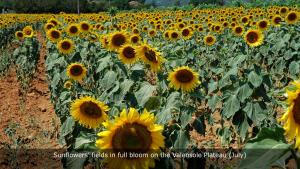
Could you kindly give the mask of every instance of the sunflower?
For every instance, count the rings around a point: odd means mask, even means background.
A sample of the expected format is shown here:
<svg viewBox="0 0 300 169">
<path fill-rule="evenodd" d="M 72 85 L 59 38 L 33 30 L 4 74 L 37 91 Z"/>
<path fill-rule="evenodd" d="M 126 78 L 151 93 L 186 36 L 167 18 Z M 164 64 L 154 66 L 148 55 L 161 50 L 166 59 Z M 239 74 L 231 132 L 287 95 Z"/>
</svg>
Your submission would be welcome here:
<svg viewBox="0 0 300 169">
<path fill-rule="evenodd" d="M 149 30 L 148 34 L 151 38 L 152 37 L 156 36 L 156 30 L 152 29 L 153 30 Z"/>
<path fill-rule="evenodd" d="M 216 39 L 213 35 L 208 35 L 204 37 L 204 43 L 209 46 L 212 46 L 214 43 L 215 45 Z"/>
<path fill-rule="evenodd" d="M 124 45 L 128 43 L 129 39 L 127 33 L 125 32 L 116 32 L 110 35 L 109 45 L 109 48 L 117 51 L 120 48 Z"/>
<path fill-rule="evenodd" d="M 64 88 L 70 90 L 73 84 L 72 83 L 70 80 L 66 81 L 64 84 Z"/>
<path fill-rule="evenodd" d="M 100 41 L 102 45 L 102 47 L 108 49 L 109 47 L 109 40 L 108 36 L 101 36 L 100 39 Z"/>
<path fill-rule="evenodd" d="M 181 31 L 181 34 L 183 38 L 187 40 L 191 38 L 193 36 L 193 32 L 190 28 L 186 27 L 187 28 L 183 28 Z"/>
<path fill-rule="evenodd" d="M 98 42 L 99 40 L 99 35 L 95 32 L 90 32 L 89 36 L 88 37 L 89 41 L 92 42 Z"/>
<path fill-rule="evenodd" d="M 82 79 L 86 76 L 87 70 L 81 63 L 74 63 L 70 64 L 67 68 L 67 76 L 72 79 L 78 81 L 82 81 Z"/>
<path fill-rule="evenodd" d="M 279 121 L 284 122 L 283 128 L 284 126 L 285 133 L 290 141 L 292 141 L 296 136 L 296 142 L 295 147 L 299 149 L 300 149 L 300 83 L 299 81 L 295 81 L 291 84 L 295 86 L 294 90 L 288 90 L 286 91 L 288 96 L 287 103 L 289 107 L 288 108 L 286 112 L 279 120 Z"/>
<path fill-rule="evenodd" d="M 31 26 L 27 26 L 23 28 L 23 33 L 25 38 L 26 37 L 31 38 L 34 34 L 33 28 Z"/>
<path fill-rule="evenodd" d="M 287 11 L 288 13 L 288 8 L 286 7 L 281 7 L 280 10 L 280 14 L 282 15 L 286 15 Z"/>
<path fill-rule="evenodd" d="M 244 27 L 242 26 L 235 26 L 233 29 L 234 34 L 240 36 L 242 35 L 244 31 Z"/>
<path fill-rule="evenodd" d="M 245 16 L 241 18 L 241 22 L 246 25 L 246 24 L 250 23 L 248 22 L 250 21 L 248 16 Z"/>
<path fill-rule="evenodd" d="M 165 148 L 164 139 L 166 138 L 162 135 L 163 129 L 162 125 L 155 124 L 155 116 L 146 110 L 145 109 L 141 115 L 135 108 L 130 108 L 128 113 L 124 108 L 119 117 L 115 117 L 114 120 L 103 123 L 105 130 L 99 133 L 98 134 L 99 138 L 96 142 L 96 145 L 100 150 L 102 152 L 117 154 L 116 157 L 109 157 L 105 159 L 106 167 L 109 169 L 147 169 L 155 167 L 155 162 L 156 158 L 150 158 L 150 154 L 157 153 L 161 152 L 160 148 Z M 117 155 L 126 153 L 128 155 L 125 157 L 118 157 Z M 129 157 L 134 154 L 135 155 L 143 155 L 143 157 Z"/>
<path fill-rule="evenodd" d="M 162 57 L 160 52 L 158 52 L 153 48 L 146 44 L 141 44 L 143 45 L 138 46 L 136 50 L 136 53 L 139 58 L 146 64 L 150 65 L 151 70 L 155 72 L 160 70 L 161 66 L 161 65 L 164 61 L 164 58 Z"/>
<path fill-rule="evenodd" d="M 69 54 L 73 52 L 74 48 L 74 42 L 72 40 L 68 39 L 64 39 L 64 40 L 59 41 L 57 45 L 60 52 L 64 54 Z"/>
<path fill-rule="evenodd" d="M 297 22 L 299 19 L 299 14 L 297 12 L 293 11 L 292 11 L 288 13 L 285 19 L 288 24 L 293 24 L 297 23 Z"/>
<path fill-rule="evenodd" d="M 276 16 L 272 17 L 272 25 L 275 25 L 273 26 L 279 27 L 281 22 L 282 22 L 282 17 L 279 15 L 274 15 Z"/>
<path fill-rule="evenodd" d="M 264 19 L 262 20 L 258 22 L 257 21 L 257 26 L 259 30 L 263 31 L 267 29 L 269 24 L 268 20 Z"/>
<path fill-rule="evenodd" d="M 59 21 L 54 18 L 52 18 L 50 19 L 46 22 L 51 23 L 55 26 L 56 26 L 60 25 Z"/>
<path fill-rule="evenodd" d="M 131 43 L 134 44 L 138 44 L 140 40 L 140 36 L 136 34 L 135 34 L 131 36 L 130 39 Z"/>
<path fill-rule="evenodd" d="M 55 25 L 51 23 L 46 23 L 44 26 L 44 30 L 47 31 L 55 27 Z"/>
<path fill-rule="evenodd" d="M 104 104 L 105 103 L 99 101 L 92 97 L 86 96 L 75 100 L 71 105 L 70 112 L 70 113 L 76 122 L 77 121 L 82 125 L 88 128 L 95 128 L 99 127 L 101 123 L 107 119 L 107 113 L 109 109 L 109 107 Z"/>
<path fill-rule="evenodd" d="M 221 25 L 217 24 L 215 25 L 214 26 L 214 31 L 218 33 L 222 33 L 223 29 L 222 29 Z"/>
<path fill-rule="evenodd" d="M 19 40 L 23 39 L 24 37 L 24 35 L 22 31 L 19 31 L 15 32 L 15 37 Z"/>
<path fill-rule="evenodd" d="M 249 46 L 254 47 L 261 45 L 263 42 L 264 36 L 262 32 L 258 30 L 254 29 L 251 29 L 247 31 L 244 36 L 244 39 Z"/>
<path fill-rule="evenodd" d="M 174 30 L 173 30 L 169 32 L 169 38 L 172 40 L 178 40 L 180 37 L 179 32 Z"/>
<path fill-rule="evenodd" d="M 170 38 L 170 30 L 168 30 L 163 33 L 165 39 L 169 40 Z"/>
<path fill-rule="evenodd" d="M 49 30 L 48 30 L 46 34 L 48 39 L 49 39 L 53 42 L 58 42 L 61 38 L 61 32 L 59 30 L 55 29 L 51 29 Z"/>
<path fill-rule="evenodd" d="M 84 21 L 83 21 L 79 23 L 80 31 L 84 33 L 86 33 L 90 31 L 91 27 L 91 26 L 88 22 Z"/>
<path fill-rule="evenodd" d="M 198 73 L 195 72 L 190 68 L 186 66 L 184 66 L 174 69 L 174 71 L 169 73 L 168 77 L 168 81 L 170 81 L 169 86 L 177 90 L 181 89 L 182 91 L 189 92 L 194 90 L 200 83 L 198 76 L 199 76 Z"/>
<path fill-rule="evenodd" d="M 78 35 L 80 31 L 78 25 L 76 24 L 72 24 L 68 26 L 67 29 L 67 33 L 71 36 L 77 36 Z"/>
<path fill-rule="evenodd" d="M 123 47 L 119 49 L 119 54 L 118 56 L 121 61 L 125 64 L 133 64 L 138 60 L 138 56 L 137 58 L 135 47 L 134 47 L 131 45 L 124 45 Z"/>
</svg>

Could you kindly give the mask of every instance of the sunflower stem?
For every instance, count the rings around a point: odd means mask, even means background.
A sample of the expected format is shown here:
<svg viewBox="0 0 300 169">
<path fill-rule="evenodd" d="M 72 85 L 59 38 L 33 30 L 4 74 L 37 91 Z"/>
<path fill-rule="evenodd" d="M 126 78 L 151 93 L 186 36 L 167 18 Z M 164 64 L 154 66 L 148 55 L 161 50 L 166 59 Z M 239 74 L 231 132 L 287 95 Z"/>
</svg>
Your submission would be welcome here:
<svg viewBox="0 0 300 169">
<path fill-rule="evenodd" d="M 181 159 L 180 165 L 180 169 L 184 169 L 184 163 L 183 165 L 184 160 L 183 162 L 183 157 L 181 157 L 180 161 Z"/>
<path fill-rule="evenodd" d="M 295 160 L 297 167 L 298 168 L 300 168 L 300 157 L 298 157 L 294 149 L 291 149 L 291 151 L 292 155 Z"/>
</svg>

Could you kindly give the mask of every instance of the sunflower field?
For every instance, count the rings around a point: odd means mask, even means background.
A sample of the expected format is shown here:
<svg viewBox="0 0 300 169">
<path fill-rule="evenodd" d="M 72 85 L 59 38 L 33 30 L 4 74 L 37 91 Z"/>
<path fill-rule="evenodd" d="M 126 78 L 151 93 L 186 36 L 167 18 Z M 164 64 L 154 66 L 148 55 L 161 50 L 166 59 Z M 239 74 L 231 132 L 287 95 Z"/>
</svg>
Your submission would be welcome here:
<svg viewBox="0 0 300 169">
<path fill-rule="evenodd" d="M 46 52 L 45 68 L 48 84 L 51 94 L 50 98 L 61 123 L 59 137 L 59 141 L 69 153 L 85 153 L 84 158 L 65 157 L 61 159 L 64 168 L 82 168 L 89 164 L 98 169 L 146 169 L 153 168 L 166 169 L 230 168 L 286 168 L 288 162 L 292 160 L 295 168 L 300 167 L 300 26 L 300 9 L 296 6 L 270 6 L 260 8 L 228 7 L 182 10 L 178 9 L 174 10 L 167 9 L 132 11 L 117 11 L 112 9 L 108 12 L 88 14 L 67 14 L 62 12 L 58 14 L 3 14 L 0 19 L 0 45 L 1 49 L 0 64 L 0 75 L 4 74 L 10 65 L 16 65 L 18 80 L 22 85 L 22 91 L 26 93 L 37 67 L 39 52 L 43 48 Z M 194 133 L 204 138 L 208 135 L 208 128 L 213 128 L 212 132 L 215 139 L 211 144 L 201 144 L 190 135 Z"/>
</svg>

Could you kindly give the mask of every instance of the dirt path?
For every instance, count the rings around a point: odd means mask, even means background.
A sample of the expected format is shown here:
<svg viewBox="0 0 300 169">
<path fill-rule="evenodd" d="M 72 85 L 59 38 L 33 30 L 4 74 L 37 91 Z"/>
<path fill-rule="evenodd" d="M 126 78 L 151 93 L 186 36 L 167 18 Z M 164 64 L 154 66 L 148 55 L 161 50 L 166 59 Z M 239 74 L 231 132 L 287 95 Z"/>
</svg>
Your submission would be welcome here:
<svg viewBox="0 0 300 169">
<path fill-rule="evenodd" d="M 45 72 L 44 60 L 45 54 L 45 49 L 43 48 L 40 52 L 40 58 L 38 64 L 38 68 L 34 78 L 30 85 L 26 98 L 25 104 L 21 104 L 20 100 L 21 96 L 20 95 L 21 93 L 18 81 L 17 80 L 15 68 L 11 68 L 9 72 L 5 76 L 0 78 L 0 149 L 7 148 L 36 149 L 37 150 L 45 149 L 52 150 L 61 148 L 57 140 L 59 129 L 59 121 L 55 114 L 53 107 L 50 101 L 50 94 L 47 83 Z M 40 164 L 32 158 L 32 163 L 24 162 L 29 164 L 24 168 L 45 168 L 41 166 L 47 165 L 47 168 L 61 168 L 60 163 L 58 162 L 53 164 L 53 160 L 50 166 L 47 164 Z M 12 162 L 2 157 L 0 151 L 0 168 L 11 168 Z M 18 165 L 22 165 L 21 161 Z"/>
</svg>

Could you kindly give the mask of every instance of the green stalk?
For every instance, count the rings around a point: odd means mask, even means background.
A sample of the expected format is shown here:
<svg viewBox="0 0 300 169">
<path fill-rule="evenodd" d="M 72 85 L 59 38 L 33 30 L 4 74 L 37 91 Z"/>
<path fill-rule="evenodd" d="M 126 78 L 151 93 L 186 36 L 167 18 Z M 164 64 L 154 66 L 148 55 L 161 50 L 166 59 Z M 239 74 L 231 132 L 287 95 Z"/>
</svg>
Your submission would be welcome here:
<svg viewBox="0 0 300 169">
<path fill-rule="evenodd" d="M 295 160 L 297 167 L 298 168 L 300 168 L 300 157 L 298 157 L 294 149 L 291 149 L 291 151 L 292 155 Z"/>
</svg>

